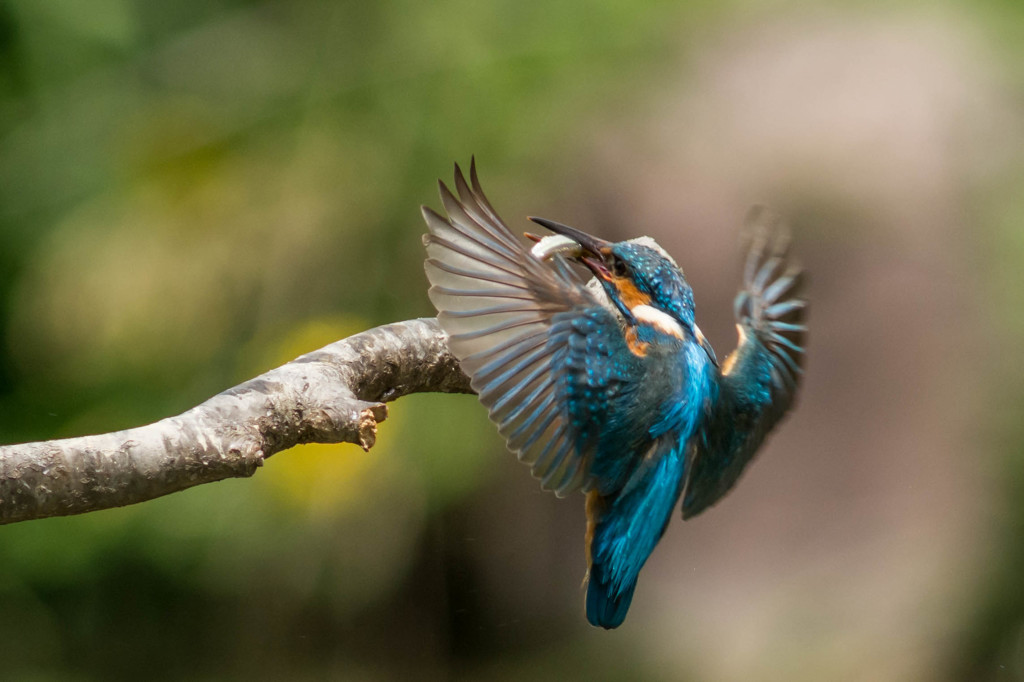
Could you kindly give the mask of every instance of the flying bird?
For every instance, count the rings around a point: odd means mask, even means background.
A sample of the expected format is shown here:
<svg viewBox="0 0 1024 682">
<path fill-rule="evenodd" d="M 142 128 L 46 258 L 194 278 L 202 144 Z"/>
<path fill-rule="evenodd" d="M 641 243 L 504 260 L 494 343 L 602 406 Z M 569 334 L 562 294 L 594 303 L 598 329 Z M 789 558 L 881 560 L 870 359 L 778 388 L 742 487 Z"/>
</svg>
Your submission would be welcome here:
<svg viewBox="0 0 1024 682">
<path fill-rule="evenodd" d="M 683 519 L 693 517 L 718 501 L 731 489 L 771 429 L 793 405 L 803 369 L 806 301 L 801 297 L 802 272 L 788 261 L 788 239 L 772 224 L 755 229 L 735 307 L 739 344 L 721 363 L 696 323 L 693 291 L 675 261 L 649 237 L 611 243 L 549 219 L 530 219 L 559 236 L 526 235 L 538 243 L 531 249 L 518 240 L 486 199 L 472 162 L 469 182 L 455 165 L 455 194 L 439 182 L 445 217 L 425 206 L 421 209 L 430 233 L 424 236 L 429 294 L 452 350 L 510 450 L 529 466 L 544 488 L 562 496 L 577 490 L 586 493 L 587 620 L 610 630 L 624 622 L 641 569 L 664 532 L 680 497 Z M 754 209 L 750 222 L 772 223 L 767 211 Z M 588 285 L 580 271 L 593 275 Z"/>
</svg>

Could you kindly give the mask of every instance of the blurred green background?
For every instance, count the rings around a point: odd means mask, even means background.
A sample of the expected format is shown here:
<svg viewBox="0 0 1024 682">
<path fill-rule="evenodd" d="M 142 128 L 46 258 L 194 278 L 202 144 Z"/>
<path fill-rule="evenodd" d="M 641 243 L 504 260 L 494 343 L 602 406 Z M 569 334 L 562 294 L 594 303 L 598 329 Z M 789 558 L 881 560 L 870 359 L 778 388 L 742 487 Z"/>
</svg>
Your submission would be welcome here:
<svg viewBox="0 0 1024 682">
<path fill-rule="evenodd" d="M 502 445 L 473 397 L 422 395 L 399 400 L 370 454 L 351 446 L 308 446 L 275 456 L 250 480 L 224 481 L 127 509 L 0 527 L 0 654 L 4 680 L 309 679 L 1018 680 L 1024 674 L 1024 299 L 1024 6 L 1014 2 L 627 2 L 622 0 L 482 2 L 0 0 L 0 443 L 116 430 L 163 418 L 311 349 L 377 324 L 428 314 L 418 205 L 437 205 L 435 180 L 475 153 L 489 198 L 515 227 L 526 213 L 544 215 L 614 239 L 650 233 L 678 257 L 696 291 L 700 324 L 722 354 L 735 343 L 729 303 L 739 280 L 740 219 L 750 204 L 763 201 L 792 216 L 799 255 L 812 274 L 812 336 L 803 402 L 727 501 L 689 524 L 675 521 L 644 572 L 630 618 L 613 634 L 588 628 L 582 615 L 582 499 L 546 496 Z"/>
</svg>

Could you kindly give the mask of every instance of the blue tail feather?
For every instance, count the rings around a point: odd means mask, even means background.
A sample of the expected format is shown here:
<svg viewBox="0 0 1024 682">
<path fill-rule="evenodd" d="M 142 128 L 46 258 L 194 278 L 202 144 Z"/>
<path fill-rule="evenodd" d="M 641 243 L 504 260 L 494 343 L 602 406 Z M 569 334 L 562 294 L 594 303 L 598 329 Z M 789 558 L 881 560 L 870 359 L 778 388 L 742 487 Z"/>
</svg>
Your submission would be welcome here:
<svg viewBox="0 0 1024 682">
<path fill-rule="evenodd" d="M 587 618 L 591 624 L 609 629 L 622 625 L 630 606 L 640 570 L 658 542 L 667 525 L 681 490 L 685 465 L 684 457 L 673 441 L 665 440 L 657 445 L 649 466 L 639 467 L 634 474 L 635 479 L 627 483 L 625 493 L 605 498 L 587 498 L 590 569 L 586 603 Z"/>
<path fill-rule="evenodd" d="M 636 580 L 631 583 L 615 597 L 611 595 L 608 585 L 595 579 L 592 575 L 586 593 L 586 616 L 590 624 L 607 629 L 614 629 L 621 625 L 624 621 L 630 606 L 636 585 Z"/>
</svg>

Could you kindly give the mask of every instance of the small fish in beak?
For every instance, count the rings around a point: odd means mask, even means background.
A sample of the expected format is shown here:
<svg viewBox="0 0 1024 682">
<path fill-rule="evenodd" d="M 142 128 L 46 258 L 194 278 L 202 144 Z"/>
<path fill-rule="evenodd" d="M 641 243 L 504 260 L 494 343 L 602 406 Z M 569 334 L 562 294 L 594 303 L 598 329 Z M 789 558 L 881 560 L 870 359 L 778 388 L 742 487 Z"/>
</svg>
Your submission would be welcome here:
<svg viewBox="0 0 1024 682">
<path fill-rule="evenodd" d="M 530 253 L 539 260 L 546 261 L 557 255 L 569 258 L 578 259 L 584 255 L 584 249 L 578 242 L 567 236 L 558 234 L 541 237 L 526 232 L 527 237 L 537 242 L 531 249 Z"/>
</svg>

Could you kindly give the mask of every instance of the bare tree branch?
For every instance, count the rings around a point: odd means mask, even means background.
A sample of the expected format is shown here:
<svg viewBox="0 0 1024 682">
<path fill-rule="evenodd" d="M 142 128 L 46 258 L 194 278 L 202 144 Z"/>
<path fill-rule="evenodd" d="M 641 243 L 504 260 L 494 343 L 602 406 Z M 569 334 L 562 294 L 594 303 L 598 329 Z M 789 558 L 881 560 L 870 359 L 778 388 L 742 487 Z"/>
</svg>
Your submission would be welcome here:
<svg viewBox="0 0 1024 682">
<path fill-rule="evenodd" d="M 375 442 L 377 423 L 387 417 L 386 402 L 416 392 L 470 393 L 469 384 L 447 346 L 447 337 L 434 320 L 423 318 L 378 327 L 329 345 L 228 390 L 183 413 L 146 426 L 106 434 L 0 447 L 0 524 L 93 511 L 136 503 L 202 484 L 232 477 L 250 477 L 267 457 L 300 443 L 352 442 L 368 450 Z"/>
</svg>

